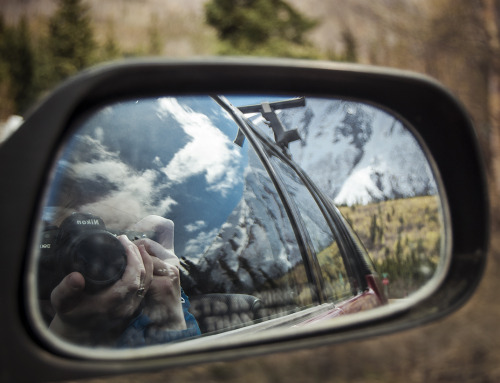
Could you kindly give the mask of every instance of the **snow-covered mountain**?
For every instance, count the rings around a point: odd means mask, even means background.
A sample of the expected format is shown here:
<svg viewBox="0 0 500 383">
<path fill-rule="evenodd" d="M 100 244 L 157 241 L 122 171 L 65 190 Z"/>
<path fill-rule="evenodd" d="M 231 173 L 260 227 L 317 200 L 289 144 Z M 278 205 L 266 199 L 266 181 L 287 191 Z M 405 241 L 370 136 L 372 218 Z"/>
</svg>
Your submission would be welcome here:
<svg viewBox="0 0 500 383">
<path fill-rule="evenodd" d="M 255 294 L 260 296 L 268 291 L 283 290 L 287 297 L 297 296 L 307 281 L 304 268 L 296 269 L 292 276 L 289 271 L 303 261 L 294 232 L 283 204 L 268 174 L 254 151 L 249 154 L 249 162 L 244 175 L 244 190 L 240 201 L 196 264 L 186 259 L 190 278 L 182 285 L 197 292 L 226 292 Z M 302 185 L 297 177 L 289 176 L 286 180 L 287 187 L 292 191 L 294 200 L 301 210 L 311 236 L 322 249 L 330 245 L 333 239 L 320 210 L 316 207 L 307 189 Z M 288 304 L 280 300 L 279 305 Z"/>
<path fill-rule="evenodd" d="M 402 124 L 387 113 L 367 105 L 357 103 L 327 100 L 308 100 L 306 107 L 284 110 L 278 113 L 283 124 L 287 129 L 299 128 L 302 141 L 289 144 L 293 159 L 301 166 L 317 185 L 338 203 L 364 203 L 392 198 L 399 198 L 432 193 L 436 190 L 428 163 L 416 140 Z M 254 154 L 250 154 L 244 177 L 244 190 L 241 200 L 221 228 L 215 239 L 206 249 L 196 265 L 191 264 L 190 276 L 197 290 L 206 292 L 215 291 L 256 293 L 272 286 L 292 268 L 301 262 L 300 253 L 282 203 L 265 170 Z M 312 237 L 317 239 L 319 248 L 323 249 L 332 242 L 332 236 L 323 230 L 327 227 L 320 211 L 314 207 L 310 195 L 300 182 L 279 160 L 274 164 L 281 168 L 282 176 L 298 207 Z M 259 114 L 250 117 L 256 125 L 272 136 L 272 133 Z M 286 281 L 288 291 L 299 288 L 293 281 Z"/>
<path fill-rule="evenodd" d="M 282 110 L 278 112 L 280 120 L 287 129 L 298 129 L 302 141 L 290 143 L 290 151 L 294 159 L 307 173 L 320 188 L 324 191 L 338 204 L 352 204 L 432 194 L 436 193 L 436 185 L 428 162 L 423 151 L 410 131 L 398 120 L 386 112 L 369 105 L 346 101 L 308 98 L 305 107 Z M 254 121 L 265 130 L 270 131 L 262 122 L 262 118 L 255 116 Z"/>
<path fill-rule="evenodd" d="M 282 275 L 301 260 L 300 252 L 295 244 L 295 236 L 288 220 L 286 212 L 267 173 L 256 156 L 252 154 L 249 159 L 249 165 L 245 172 L 245 186 L 241 200 L 221 228 L 218 234 L 198 262 L 197 272 L 203 275 L 192 275 L 196 280 L 197 287 L 203 291 L 221 291 L 254 293 L 256 286 L 272 285 L 274 279 Z"/>
</svg>

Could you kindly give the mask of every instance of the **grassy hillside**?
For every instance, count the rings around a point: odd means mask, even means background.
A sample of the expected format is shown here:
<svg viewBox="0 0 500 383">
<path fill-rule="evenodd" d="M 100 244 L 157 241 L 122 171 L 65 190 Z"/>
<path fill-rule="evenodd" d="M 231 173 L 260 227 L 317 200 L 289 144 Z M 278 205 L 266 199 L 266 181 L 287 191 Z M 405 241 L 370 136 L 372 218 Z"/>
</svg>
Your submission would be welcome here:
<svg viewBox="0 0 500 383">
<path fill-rule="evenodd" d="M 425 196 L 405 199 L 392 200 L 364 205 L 339 207 L 341 211 L 353 228 L 370 255 L 379 276 L 389 281 L 385 287 L 388 298 L 403 298 L 421 288 L 434 274 L 441 259 L 442 233 L 442 222 L 437 196 Z M 328 298 L 336 300 L 350 295 L 349 278 L 341 258 L 338 243 L 334 242 L 317 254 L 323 277 L 326 283 L 324 292 Z M 302 264 L 284 276 L 270 283 L 268 288 L 297 288 L 297 304 L 307 306 L 314 298 L 308 294 L 308 289 L 301 289 L 308 284 Z"/>
<path fill-rule="evenodd" d="M 394 298 L 404 297 L 415 291 L 431 278 L 440 260 L 443 226 L 440 212 L 439 199 L 435 196 L 425 196 L 412 198 L 386 201 L 372 204 L 346 207 L 341 207 L 340 210 L 356 232 L 369 253 L 379 274 L 388 278 L 389 282 L 388 289 L 389 297 Z"/>
</svg>

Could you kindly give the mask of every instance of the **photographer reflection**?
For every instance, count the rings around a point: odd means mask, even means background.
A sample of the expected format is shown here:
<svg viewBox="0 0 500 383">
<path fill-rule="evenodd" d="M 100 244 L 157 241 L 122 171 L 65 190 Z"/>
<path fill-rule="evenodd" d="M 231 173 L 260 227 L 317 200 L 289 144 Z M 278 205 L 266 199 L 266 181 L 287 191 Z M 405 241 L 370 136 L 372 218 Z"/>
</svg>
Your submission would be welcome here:
<svg viewBox="0 0 500 383">
<path fill-rule="evenodd" d="M 173 250 L 174 225 L 172 221 L 156 216 L 148 216 L 132 227 L 134 232 L 153 232 L 155 240 L 144 238 L 132 241 L 125 235 L 113 237 L 116 243 L 106 237 L 104 223 L 98 217 L 77 213 L 66 219 L 57 231 L 50 256 L 45 257 L 45 270 L 48 263 L 55 268 L 52 272 L 53 278 L 44 278 L 46 272 L 39 276 L 40 285 L 52 286 L 55 280 L 57 285 L 51 290 L 50 301 L 55 314 L 49 326 L 53 332 L 70 341 L 80 345 L 119 347 L 136 347 L 163 343 L 195 336 L 200 334 L 196 320 L 189 312 L 189 301 L 180 287 L 179 262 Z M 40 270 L 44 270 L 43 254 Z"/>
<path fill-rule="evenodd" d="M 147 293 L 144 298 L 144 306 L 141 314 L 134 322 L 122 335 L 116 345 L 121 347 L 126 346 L 130 347 L 144 345 L 159 344 L 196 336 L 201 334 L 196 318 L 189 311 L 190 303 L 180 284 L 179 260 L 174 251 L 174 223 L 162 217 L 151 215 L 138 222 L 131 230 L 145 233 L 154 232 L 155 241 L 149 238 L 143 238 L 136 241 L 137 246 L 143 247 L 150 256 L 153 262 L 153 278 Z"/>
</svg>

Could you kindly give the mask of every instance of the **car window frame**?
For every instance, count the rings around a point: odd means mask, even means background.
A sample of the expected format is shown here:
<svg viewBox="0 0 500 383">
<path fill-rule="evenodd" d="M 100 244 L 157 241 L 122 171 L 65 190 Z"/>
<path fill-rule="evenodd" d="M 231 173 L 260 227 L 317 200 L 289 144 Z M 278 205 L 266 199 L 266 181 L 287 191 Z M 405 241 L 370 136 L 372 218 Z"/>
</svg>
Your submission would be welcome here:
<svg viewBox="0 0 500 383">
<path fill-rule="evenodd" d="M 248 126 L 251 132 L 256 135 L 258 142 L 263 146 L 262 150 L 274 171 L 278 176 L 277 180 L 288 197 L 287 203 L 291 204 L 291 213 L 295 215 L 295 219 L 301 223 L 303 239 L 312 253 L 312 266 L 317 270 L 319 283 L 315 285 L 317 290 L 321 291 L 320 298 L 320 304 L 329 300 L 323 296 L 323 291 L 324 279 L 321 273 L 321 267 L 318 260 L 316 252 L 309 238 L 308 231 L 293 200 L 288 194 L 287 188 L 281 179 L 280 175 L 281 171 L 271 162 L 269 152 L 288 166 L 300 179 L 316 203 L 329 227 L 329 229 L 338 244 L 343 263 L 348 274 L 355 283 L 351 283 L 351 296 L 356 296 L 361 294 L 368 289 L 368 285 L 364 277 L 365 275 L 360 273 L 359 266 L 361 262 L 359 258 L 358 251 L 354 251 L 353 242 L 349 241 L 350 237 L 346 235 L 342 235 L 344 226 L 346 222 L 334 214 L 334 209 L 328 209 L 327 199 L 312 181 L 293 160 L 291 160 L 283 149 L 274 143 L 265 135 L 248 119 L 242 115 L 241 118 Z M 350 263 L 354 260 L 354 265 Z"/>
<path fill-rule="evenodd" d="M 310 180 L 302 179 L 300 170 L 294 162 L 289 160 L 286 155 L 275 152 L 276 148 L 273 148 L 272 156 L 286 166 L 298 177 L 318 208 L 327 227 L 335 243 L 338 247 L 341 260 L 348 277 L 349 283 L 349 295 L 343 295 L 341 301 L 358 295 L 362 292 L 359 287 L 361 282 L 359 272 L 350 261 L 346 245 L 338 234 L 340 232 L 333 221 L 312 187 L 312 183 L 306 182 Z M 301 221 L 304 228 L 305 239 L 310 246 L 314 254 L 315 265 L 321 270 L 321 265 L 316 248 L 313 243 L 310 232 L 302 217 L 302 211 L 293 198 L 291 198 L 291 202 L 294 206 L 294 211 L 297 215 L 297 219 Z M 324 291 L 327 289 L 329 282 L 326 281 L 321 271 L 321 279 L 317 289 Z M 272 166 L 274 166 L 277 173 L 280 175 L 284 172 L 280 169 L 271 161 Z M 322 296 L 323 301 L 321 303 L 330 302 L 331 298 L 326 296 Z M 280 181 L 284 184 L 284 189 L 288 190 L 288 187 L 284 181 Z"/>
</svg>

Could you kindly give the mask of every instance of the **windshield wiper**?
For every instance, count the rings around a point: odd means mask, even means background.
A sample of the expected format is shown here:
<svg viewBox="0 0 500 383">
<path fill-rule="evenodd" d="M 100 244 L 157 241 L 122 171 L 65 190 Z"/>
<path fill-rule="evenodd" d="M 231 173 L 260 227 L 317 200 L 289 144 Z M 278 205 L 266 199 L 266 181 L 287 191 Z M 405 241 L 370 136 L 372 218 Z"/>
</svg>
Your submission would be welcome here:
<svg viewBox="0 0 500 383">
<path fill-rule="evenodd" d="M 276 112 L 278 110 L 306 106 L 305 97 L 300 97 L 298 98 L 273 102 L 263 102 L 260 104 L 250 105 L 237 107 L 243 114 L 256 113 L 260 113 L 266 121 L 266 124 L 273 130 L 276 144 L 282 148 L 287 149 L 289 143 L 300 139 L 297 129 L 287 130 L 286 129 L 281 122 Z"/>
</svg>

